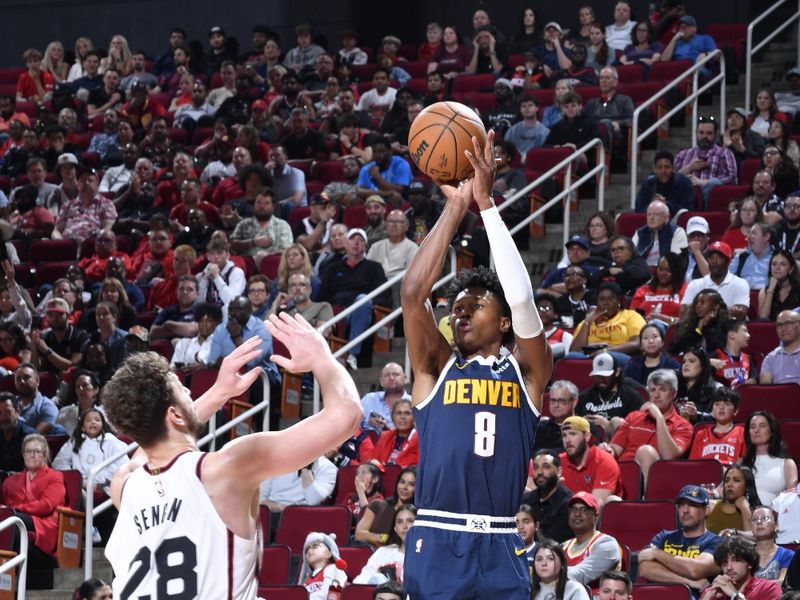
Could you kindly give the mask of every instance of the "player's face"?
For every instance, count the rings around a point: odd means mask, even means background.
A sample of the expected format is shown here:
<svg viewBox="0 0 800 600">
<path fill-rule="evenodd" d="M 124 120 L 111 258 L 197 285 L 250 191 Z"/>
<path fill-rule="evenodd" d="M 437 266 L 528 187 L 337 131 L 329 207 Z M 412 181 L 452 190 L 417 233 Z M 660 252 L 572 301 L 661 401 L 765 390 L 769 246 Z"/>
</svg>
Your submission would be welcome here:
<svg viewBox="0 0 800 600">
<path fill-rule="evenodd" d="M 406 510 L 402 510 L 397 514 L 395 518 L 394 531 L 402 541 L 404 541 L 408 530 L 413 524 L 415 520 L 415 515 L 413 512 Z"/>
<path fill-rule="evenodd" d="M 180 384 L 176 376 L 170 374 L 170 384 L 172 388 L 176 409 L 180 412 L 185 424 L 186 432 L 196 438 L 203 425 L 197 416 L 193 402 L 188 388 Z"/>
<path fill-rule="evenodd" d="M 463 353 L 470 355 L 480 350 L 488 343 L 500 340 L 504 331 L 510 327 L 510 320 L 501 314 L 500 304 L 496 296 L 491 292 L 482 288 L 468 288 L 460 292 L 453 304 L 451 312 L 450 323 L 456 345 Z"/>
<path fill-rule="evenodd" d="M 530 545 L 533 541 L 536 531 L 536 522 L 530 514 L 526 512 L 521 511 L 516 514 L 515 520 L 518 532 L 526 545 Z"/>
<path fill-rule="evenodd" d="M 547 454 L 543 454 L 535 457 L 533 467 L 533 477 L 534 483 L 540 492 L 552 489 L 558 484 L 560 474 L 559 469 L 553 462 L 553 457 Z"/>
<path fill-rule="evenodd" d="M 731 579 L 737 587 L 746 580 L 749 574 L 750 570 L 749 564 L 745 560 L 729 555 L 725 561 L 721 566 L 724 575 Z"/>
<path fill-rule="evenodd" d="M 678 504 L 678 516 L 681 527 L 686 530 L 697 528 L 705 519 L 706 513 L 706 506 L 695 504 L 684 500 Z"/>
<path fill-rule="evenodd" d="M 321 541 L 316 541 L 309 545 L 306 551 L 306 557 L 307 561 L 312 568 L 316 568 L 329 562 L 331 557 L 332 557 L 331 552 L 327 545 Z"/>
<path fill-rule="evenodd" d="M 550 549 L 543 549 L 536 553 L 534 564 L 534 568 L 542 583 L 549 583 L 553 581 L 557 578 L 560 567 L 560 560 Z"/>
<path fill-rule="evenodd" d="M 625 583 L 622 581 L 608 579 L 603 582 L 599 591 L 599 600 L 630 600 L 631 596 L 626 589 Z"/>
<path fill-rule="evenodd" d="M 399 478 L 397 486 L 397 495 L 402 503 L 408 503 L 413 500 L 414 496 L 416 481 L 416 475 L 412 472 L 406 472 Z"/>
<path fill-rule="evenodd" d="M 571 428 L 562 429 L 562 443 L 568 457 L 573 460 L 580 460 L 586 451 L 587 447 L 586 434 Z"/>
</svg>

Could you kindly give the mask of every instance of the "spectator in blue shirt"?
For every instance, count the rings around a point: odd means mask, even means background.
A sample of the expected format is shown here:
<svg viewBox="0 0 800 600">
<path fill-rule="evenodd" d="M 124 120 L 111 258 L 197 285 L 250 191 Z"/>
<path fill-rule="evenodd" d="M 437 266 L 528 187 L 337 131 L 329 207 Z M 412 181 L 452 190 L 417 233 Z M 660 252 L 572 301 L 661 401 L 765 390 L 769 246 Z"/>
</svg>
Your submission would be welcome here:
<svg viewBox="0 0 800 600">
<path fill-rule="evenodd" d="M 386 137 L 378 137 L 371 144 L 373 160 L 365 165 L 360 172 L 357 184 L 358 187 L 373 190 L 379 195 L 389 200 L 395 208 L 399 208 L 406 188 L 410 183 L 412 178 L 412 173 L 408 162 L 392 153 L 391 142 Z"/>
<path fill-rule="evenodd" d="M 383 368 L 379 379 L 381 390 L 367 393 L 361 400 L 364 414 L 361 425 L 363 431 L 375 431 L 380 434 L 385 430 L 395 428 L 391 415 L 395 402 L 401 399 L 410 401 L 411 397 L 405 389 L 405 374 L 401 365 L 394 362 L 389 362 Z"/>
<path fill-rule="evenodd" d="M 729 272 L 742 278 L 747 282 L 752 290 L 759 290 L 767 287 L 770 275 L 770 264 L 773 253 L 773 247 L 777 240 L 777 231 L 773 226 L 765 223 L 756 222 L 751 229 L 747 239 L 748 244 L 746 249 L 733 258 L 729 266 Z"/>
<path fill-rule="evenodd" d="M 540 122 L 537 117 L 538 116 L 539 104 L 535 97 L 526 95 L 521 98 L 520 103 L 520 111 L 523 119 L 509 128 L 504 137 L 504 140 L 511 142 L 523 157 L 529 150 L 542 147 L 546 140 L 550 130 Z"/>
<path fill-rule="evenodd" d="M 663 201 L 669 209 L 670 217 L 674 217 L 680 209 L 693 210 L 695 203 L 695 194 L 691 181 L 683 174 L 675 172 L 674 165 L 674 157 L 671 152 L 663 150 L 657 152 L 654 158 L 654 173 L 644 181 L 637 194 L 635 212 L 645 213 L 651 201 L 657 199 Z"/>
<path fill-rule="evenodd" d="M 661 55 L 661 61 L 684 60 L 689 60 L 695 63 L 717 48 L 712 36 L 697 33 L 697 26 L 696 19 L 688 14 L 680 18 L 680 27 Z M 711 69 L 706 66 L 700 70 L 701 76 L 706 79 L 711 78 Z"/>
<path fill-rule="evenodd" d="M 43 435 L 59 435 L 67 433 L 60 425 L 56 425 L 56 420 L 58 413 L 58 408 L 52 400 L 42 395 L 39 389 L 39 378 L 38 371 L 32 363 L 21 363 L 14 373 L 15 386 L 19 396 L 20 402 L 19 416 L 24 423 Z"/>
</svg>

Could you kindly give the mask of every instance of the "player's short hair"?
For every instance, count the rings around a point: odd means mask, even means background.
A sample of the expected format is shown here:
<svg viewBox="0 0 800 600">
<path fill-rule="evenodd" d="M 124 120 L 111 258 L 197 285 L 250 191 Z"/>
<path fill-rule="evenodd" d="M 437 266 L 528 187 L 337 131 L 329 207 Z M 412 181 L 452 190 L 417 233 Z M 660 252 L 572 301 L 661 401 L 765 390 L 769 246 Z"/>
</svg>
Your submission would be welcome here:
<svg viewBox="0 0 800 600">
<path fill-rule="evenodd" d="M 452 311 L 453 304 L 457 296 L 464 290 L 471 287 L 483 288 L 493 293 L 498 299 L 500 303 L 502 315 L 511 319 L 511 310 L 506 300 L 504 292 L 496 273 L 492 270 L 486 267 L 480 265 L 473 269 L 463 269 L 457 277 L 453 280 L 448 289 L 447 297 L 448 301 L 448 310 Z M 509 327 L 509 331 L 504 334 L 502 342 L 505 344 L 512 342 L 514 338 L 513 330 Z"/>
<path fill-rule="evenodd" d="M 755 544 L 737 535 L 726 538 L 716 547 L 713 554 L 715 563 L 720 567 L 730 557 L 743 561 L 749 564 L 749 570 L 751 575 L 758 569 L 760 560 Z"/>
<path fill-rule="evenodd" d="M 102 402 L 111 424 L 123 434 L 132 438 L 142 446 L 149 447 L 161 440 L 167 435 L 167 428 L 164 417 L 169 407 L 175 404 L 175 398 L 170 383 L 177 380 L 170 370 L 169 361 L 154 352 L 142 352 L 130 356 L 117 370 L 102 390 Z"/>
<path fill-rule="evenodd" d="M 610 570 L 605 572 L 600 576 L 599 581 L 600 586 L 602 586 L 603 582 L 607 580 L 611 580 L 623 582 L 625 586 L 626 593 L 630 594 L 632 591 L 632 583 L 628 574 L 622 571 Z"/>
</svg>

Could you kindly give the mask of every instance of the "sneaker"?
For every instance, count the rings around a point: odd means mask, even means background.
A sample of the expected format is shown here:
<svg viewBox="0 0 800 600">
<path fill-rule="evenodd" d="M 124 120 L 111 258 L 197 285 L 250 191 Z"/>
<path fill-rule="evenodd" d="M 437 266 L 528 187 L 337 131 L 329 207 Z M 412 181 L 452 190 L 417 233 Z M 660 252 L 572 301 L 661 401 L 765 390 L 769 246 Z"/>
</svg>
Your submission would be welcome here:
<svg viewBox="0 0 800 600">
<path fill-rule="evenodd" d="M 102 538 L 97 527 L 93 527 L 92 530 L 92 535 L 93 543 L 95 544 L 99 544 L 102 542 Z"/>
<path fill-rule="evenodd" d="M 346 360 L 346 365 L 350 370 L 354 371 L 358 369 L 358 357 L 355 355 L 349 354 Z"/>
</svg>

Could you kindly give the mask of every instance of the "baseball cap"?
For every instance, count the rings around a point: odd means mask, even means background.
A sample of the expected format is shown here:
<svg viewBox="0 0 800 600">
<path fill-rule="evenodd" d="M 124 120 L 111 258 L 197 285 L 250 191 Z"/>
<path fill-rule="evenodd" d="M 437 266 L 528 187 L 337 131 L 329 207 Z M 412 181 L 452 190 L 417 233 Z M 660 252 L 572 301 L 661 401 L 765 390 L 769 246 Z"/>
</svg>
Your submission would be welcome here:
<svg viewBox="0 0 800 600">
<path fill-rule="evenodd" d="M 427 193 L 427 187 L 424 182 L 420 181 L 412 181 L 409 185 L 407 189 L 408 193 Z"/>
<path fill-rule="evenodd" d="M 224 36 L 225 36 L 225 33 L 223 29 L 219 26 L 215 26 L 211 28 L 210 28 L 208 32 L 208 36 L 210 37 L 213 35 L 218 34 Z"/>
<path fill-rule="evenodd" d="M 726 243 L 720 241 L 716 241 L 709 245 L 706 251 L 706 256 L 712 252 L 717 252 L 725 256 L 728 260 L 732 260 L 733 252 L 730 246 Z"/>
<path fill-rule="evenodd" d="M 261 99 L 258 99 L 253 102 L 251 106 L 251 110 L 261 110 L 265 111 L 268 109 L 268 105 L 266 101 Z"/>
<path fill-rule="evenodd" d="M 64 153 L 59 155 L 57 161 L 57 168 L 63 165 L 69 165 L 78 166 L 79 162 L 76 156 L 72 153 Z"/>
<path fill-rule="evenodd" d="M 94 168 L 87 166 L 83 166 L 78 169 L 77 178 L 79 179 L 83 176 L 88 174 L 92 175 L 97 176 L 97 172 Z"/>
<path fill-rule="evenodd" d="M 576 492 L 569 500 L 568 503 L 569 508 L 578 502 L 581 502 L 590 508 L 597 514 L 599 513 L 599 503 L 593 494 L 585 491 Z"/>
<path fill-rule="evenodd" d="M 593 360 L 592 367 L 591 376 L 612 376 L 615 371 L 615 362 L 613 356 L 607 352 L 603 352 L 596 355 Z"/>
<path fill-rule="evenodd" d="M 386 35 L 382 40 L 382 44 L 390 43 L 394 44 L 398 46 L 402 45 L 402 43 L 400 39 L 396 36 L 392 35 Z"/>
<path fill-rule="evenodd" d="M 58 312 L 68 314 L 70 313 L 69 304 L 65 299 L 61 298 L 53 298 L 47 303 L 45 312 Z"/>
<path fill-rule="evenodd" d="M 505 78 L 499 78 L 495 81 L 494 86 L 496 88 L 501 85 L 510 88 L 508 89 L 513 89 L 513 85 L 512 85 L 511 81 Z"/>
<path fill-rule="evenodd" d="M 365 242 L 367 242 L 368 237 L 365 231 L 361 228 L 351 228 L 347 233 L 347 240 L 357 235 L 361 235 Z"/>
<path fill-rule="evenodd" d="M 687 235 L 690 235 L 694 233 L 699 232 L 708 235 L 710 230 L 709 225 L 706 219 L 702 217 L 698 216 L 694 216 L 688 220 L 686 230 Z"/>
<path fill-rule="evenodd" d="M 585 433 L 590 433 L 590 425 L 587 419 L 583 417 L 579 416 L 570 416 L 563 421 L 561 427 L 562 430 L 568 428 Z"/>
<path fill-rule="evenodd" d="M 684 15 L 680 20 L 680 24 L 682 24 L 692 26 L 696 26 L 697 24 L 696 19 L 692 16 L 688 15 Z"/>
<path fill-rule="evenodd" d="M 548 28 L 552 28 L 556 29 L 559 33 L 563 33 L 562 29 L 559 23 L 552 21 L 553 22 L 549 22 L 545 25 L 544 30 L 547 30 Z"/>
<path fill-rule="evenodd" d="M 680 491 L 674 502 L 677 503 L 683 500 L 687 500 L 692 503 L 705 506 L 709 504 L 709 496 L 705 489 L 697 485 L 685 485 Z"/>
<path fill-rule="evenodd" d="M 740 107 L 732 107 L 734 108 L 730 108 L 727 112 L 727 116 L 728 116 L 734 113 L 739 114 L 741 117 L 746 119 L 749 115 L 748 111 L 744 109 L 746 108 Z"/>
<path fill-rule="evenodd" d="M 565 243 L 564 247 L 568 248 L 571 246 L 576 244 L 582 246 L 584 249 L 589 250 L 589 242 L 587 238 L 583 236 L 578 235 L 574 235 Z"/>
<path fill-rule="evenodd" d="M 330 203 L 330 200 L 328 196 L 320 193 L 321 194 L 314 194 L 311 198 L 309 202 L 309 206 L 317 205 L 321 205 L 326 203 Z"/>
<path fill-rule="evenodd" d="M 786 77 L 787 79 L 792 76 L 796 76 L 800 77 L 800 69 L 799 67 L 795 67 L 791 69 L 786 73 Z"/>
<path fill-rule="evenodd" d="M 368 196 L 365 200 L 364 204 L 373 203 L 371 202 L 377 203 L 383 206 L 385 206 L 386 202 L 385 202 L 384 198 L 379 195 L 375 194 Z"/>
<path fill-rule="evenodd" d="M 149 331 L 141 325 L 135 325 L 129 329 L 126 337 L 134 337 L 145 343 L 149 343 Z"/>
</svg>

